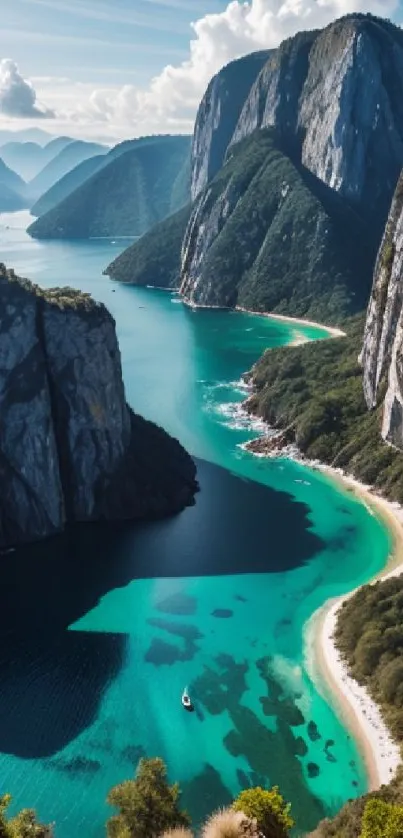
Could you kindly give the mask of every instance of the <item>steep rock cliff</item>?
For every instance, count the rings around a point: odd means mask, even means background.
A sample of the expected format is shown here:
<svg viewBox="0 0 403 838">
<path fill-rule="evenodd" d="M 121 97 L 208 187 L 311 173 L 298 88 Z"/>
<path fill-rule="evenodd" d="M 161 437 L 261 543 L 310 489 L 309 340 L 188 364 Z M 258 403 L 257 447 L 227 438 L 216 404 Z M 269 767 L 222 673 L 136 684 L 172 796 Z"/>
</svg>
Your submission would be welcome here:
<svg viewBox="0 0 403 838">
<path fill-rule="evenodd" d="M 372 277 L 373 266 L 395 186 L 403 164 L 403 32 L 388 21 L 354 13 L 320 31 L 298 34 L 270 53 L 248 94 L 226 151 L 221 146 L 232 125 L 223 107 L 213 108 L 206 122 L 206 98 L 200 106 L 193 144 L 193 195 L 197 197 L 182 248 L 181 291 L 190 303 L 210 305 L 246 305 L 254 310 L 271 309 L 289 314 L 314 313 L 330 320 L 358 311 L 358 304 L 365 305 Z M 345 248 L 344 234 L 336 237 L 323 215 L 304 216 L 288 207 L 292 199 L 287 176 L 282 187 L 278 179 L 278 158 L 272 160 L 273 172 L 269 177 L 266 161 L 253 175 L 255 202 L 251 201 L 250 178 L 241 176 L 234 180 L 231 166 L 239 145 L 267 128 L 275 132 L 277 148 L 293 164 L 305 186 L 318 196 L 318 181 L 342 200 L 339 209 L 347 221 L 352 208 L 368 230 L 357 275 L 361 285 L 350 280 L 357 267 L 355 247 Z M 235 222 L 245 249 L 240 252 L 232 235 L 223 235 Z M 206 97 L 214 104 L 214 87 L 220 78 L 219 73 Z M 321 278 L 328 269 L 330 285 L 334 285 L 334 295 Z M 270 195 L 256 185 L 259 179 L 275 192 Z M 220 137 L 220 155 L 214 156 L 214 139 Z M 287 195 L 276 197 L 282 188 L 287 189 Z M 221 158 L 223 167 L 213 176 Z M 284 294 L 278 287 L 285 280 Z M 287 204 L 286 221 L 282 207 Z M 291 277 L 297 291 L 292 293 Z M 346 274 L 339 282 L 341 270 Z"/>
<path fill-rule="evenodd" d="M 321 31 L 299 34 L 283 43 L 262 69 L 246 101 L 233 136 L 234 143 L 258 127 L 276 126 L 286 145 L 294 150 L 303 164 L 314 174 L 354 204 L 377 218 L 379 224 L 384 223 L 398 176 L 403 163 L 403 36 L 401 30 L 387 21 L 367 15 L 356 14 L 340 19 Z"/>
<path fill-rule="evenodd" d="M 262 51 L 247 56 L 232 62 L 222 69 L 211 81 L 199 107 L 193 137 L 191 159 L 192 174 L 191 181 L 191 196 L 193 201 L 220 168 L 246 98 L 256 77 L 269 55 L 269 51 Z"/>
<path fill-rule="evenodd" d="M 237 305 L 251 309 L 327 319 L 335 322 L 348 312 L 362 309 L 368 298 L 370 283 L 365 280 L 370 274 L 366 252 L 361 246 L 363 230 L 360 220 L 339 196 L 303 168 L 295 166 L 287 155 L 282 152 L 275 132 L 271 129 L 258 131 L 233 147 L 225 166 L 203 191 L 195 203 L 184 240 L 182 251 L 182 282 L 180 290 L 186 301 L 196 305 L 233 307 Z"/>
<path fill-rule="evenodd" d="M 363 366 L 364 396 L 369 408 L 374 408 L 380 400 L 384 399 L 382 429 L 383 439 L 403 448 L 403 174 L 398 183 L 376 264 L 372 292 L 367 313 L 361 362 Z"/>
<path fill-rule="evenodd" d="M 171 513 L 191 502 L 196 485 L 194 464 L 179 444 L 158 427 L 133 414 L 125 402 L 119 351 L 113 319 L 104 306 L 93 301 L 90 296 L 67 288 L 44 291 L 0 265 L 0 409 L 2 419 L 0 429 L 0 547 L 47 536 L 62 529 L 66 523 L 81 520 L 140 518 Z"/>
</svg>

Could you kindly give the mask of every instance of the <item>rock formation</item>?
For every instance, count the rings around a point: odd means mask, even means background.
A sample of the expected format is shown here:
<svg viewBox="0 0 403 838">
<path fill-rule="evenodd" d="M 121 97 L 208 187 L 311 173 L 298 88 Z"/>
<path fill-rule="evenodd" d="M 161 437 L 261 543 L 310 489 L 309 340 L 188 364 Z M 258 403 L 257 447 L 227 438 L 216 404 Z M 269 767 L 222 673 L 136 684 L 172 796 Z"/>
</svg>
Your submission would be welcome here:
<svg viewBox="0 0 403 838">
<path fill-rule="evenodd" d="M 199 109 L 193 142 L 193 196 L 196 200 L 182 249 L 182 293 L 191 304 L 234 305 L 239 301 L 238 286 L 250 285 L 248 274 L 251 263 L 261 262 L 255 288 L 260 290 L 262 271 L 266 270 L 261 258 L 262 236 L 258 235 L 239 260 L 233 283 L 219 281 L 226 260 L 232 261 L 232 236 L 227 237 L 228 248 L 218 261 L 215 255 L 217 239 L 234 223 L 234 209 L 237 205 L 237 232 L 251 231 L 258 225 L 259 205 L 247 214 L 240 209 L 251 182 L 240 177 L 235 185 L 226 175 L 241 140 L 245 142 L 263 129 L 274 129 L 278 148 L 297 169 L 308 188 L 312 186 L 316 196 L 318 181 L 342 201 L 340 213 L 345 216 L 353 208 L 367 228 L 367 244 L 361 254 L 366 261 L 362 282 L 364 294 L 368 293 L 376 251 L 379 244 L 396 182 L 403 164 L 403 37 L 402 30 L 387 21 L 367 15 L 354 14 L 337 21 L 321 31 L 298 34 L 271 52 L 250 89 L 226 149 L 225 145 L 234 121 L 228 117 L 230 91 L 224 107 L 219 94 L 224 85 L 224 75 L 218 74 L 211 84 Z M 266 248 L 272 262 L 270 277 L 279 284 L 287 274 L 291 239 L 298 227 L 298 219 L 290 209 L 287 227 L 283 232 L 283 254 L 281 259 Z M 307 225 L 302 251 L 326 250 L 329 224 Z M 334 320 L 335 308 L 339 317 L 359 309 L 354 289 L 343 304 L 322 309 L 324 316 Z M 258 294 L 248 293 L 248 307 L 258 310 L 268 305 L 268 299 L 263 304 Z M 313 259 L 308 268 L 314 285 L 323 266 Z M 266 219 L 266 231 L 277 225 L 278 205 L 274 215 Z M 331 283 L 337 284 L 338 259 L 335 273 L 327 260 Z M 282 201 L 285 205 L 290 184 L 284 181 Z M 285 294 L 281 311 L 297 313 L 295 308 L 288 308 Z M 347 271 L 356 271 L 354 251 Z M 297 283 L 299 268 L 297 259 L 292 267 Z M 233 103 L 238 107 L 240 99 L 232 92 Z M 223 72 L 227 78 L 232 69 L 230 64 Z M 256 171 L 254 176 L 255 186 L 261 174 Z M 274 170 L 272 180 L 278 182 Z M 275 242 L 278 251 L 281 239 Z"/>
<path fill-rule="evenodd" d="M 196 488 L 194 463 L 181 446 L 161 429 L 133 413 L 125 402 L 120 357 L 113 318 L 104 306 L 95 302 L 89 295 L 67 288 L 43 290 L 0 265 L 0 409 L 2 419 L 0 429 L 0 547 L 40 538 L 62 530 L 67 522 L 151 517 L 172 513 L 191 503 Z"/>
<path fill-rule="evenodd" d="M 398 183 L 376 264 L 372 292 L 368 308 L 361 359 L 363 367 L 365 401 L 369 408 L 374 408 L 380 400 L 384 399 L 382 430 L 383 439 L 403 448 L 403 174 Z"/>
<path fill-rule="evenodd" d="M 270 54 L 269 50 L 248 55 L 229 64 L 220 71 L 210 82 L 198 110 L 192 144 L 191 161 L 192 170 L 191 183 L 191 197 L 193 201 L 222 166 L 227 148 L 230 142 L 243 106 L 257 75 Z"/>
</svg>

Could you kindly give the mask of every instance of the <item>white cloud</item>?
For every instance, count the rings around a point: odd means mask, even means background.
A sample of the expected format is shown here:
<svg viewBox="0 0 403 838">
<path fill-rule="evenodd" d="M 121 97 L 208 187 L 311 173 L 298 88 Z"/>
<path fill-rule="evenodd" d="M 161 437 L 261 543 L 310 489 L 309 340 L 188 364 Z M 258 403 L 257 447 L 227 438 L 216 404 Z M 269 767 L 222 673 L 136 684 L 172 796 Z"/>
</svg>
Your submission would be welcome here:
<svg viewBox="0 0 403 838">
<path fill-rule="evenodd" d="M 86 118 L 94 118 L 105 122 L 112 121 L 117 125 L 130 124 L 138 134 L 146 130 L 183 129 L 184 125 L 190 128 L 199 102 L 211 77 L 223 66 L 231 60 L 255 50 L 277 46 L 282 40 L 302 29 L 309 29 L 324 26 L 336 18 L 350 12 L 370 12 L 385 16 L 393 14 L 398 8 L 398 0 L 251 0 L 247 2 L 232 0 L 223 12 L 204 16 L 193 24 L 194 37 L 191 41 L 189 58 L 177 66 L 167 65 L 160 74 L 152 80 L 148 89 L 142 90 L 129 84 L 116 91 L 95 90 L 89 99 Z"/>
<path fill-rule="evenodd" d="M 191 132 L 197 107 L 211 77 L 229 61 L 255 50 L 277 46 L 282 40 L 302 29 L 310 29 L 324 26 L 338 17 L 351 12 L 371 12 L 385 17 L 393 15 L 399 8 L 399 0 L 248 0 L 232 0 L 223 12 L 206 15 L 192 24 L 193 36 L 190 42 L 188 59 L 176 65 L 169 64 L 144 88 L 138 85 L 127 84 L 122 87 L 110 84 L 107 88 L 95 89 L 86 83 L 68 85 L 60 84 L 37 84 L 43 98 L 56 112 L 58 130 L 66 131 L 70 125 L 79 134 L 93 136 L 101 131 L 114 137 L 136 136 L 154 132 Z M 38 110 L 34 99 L 30 107 Z M 181 0 L 165 0 L 173 4 Z"/>
<path fill-rule="evenodd" d="M 10 117 L 42 119 L 54 117 L 54 113 L 49 109 L 42 107 L 37 104 L 37 94 L 32 84 L 23 78 L 19 71 L 16 63 L 10 59 L 5 58 L 0 61 L 0 113 L 6 116 Z"/>
</svg>

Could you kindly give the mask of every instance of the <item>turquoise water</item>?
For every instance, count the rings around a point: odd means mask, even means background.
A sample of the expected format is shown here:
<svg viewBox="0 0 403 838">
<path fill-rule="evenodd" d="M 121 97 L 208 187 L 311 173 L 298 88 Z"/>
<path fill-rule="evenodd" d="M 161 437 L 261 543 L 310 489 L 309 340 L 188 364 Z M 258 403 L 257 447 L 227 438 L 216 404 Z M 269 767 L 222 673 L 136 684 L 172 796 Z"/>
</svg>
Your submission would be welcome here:
<svg viewBox="0 0 403 838">
<path fill-rule="evenodd" d="M 300 831 L 311 829 L 323 815 L 334 813 L 345 800 L 366 791 L 366 773 L 355 743 L 310 680 L 304 658 L 303 629 L 308 618 L 327 598 L 348 591 L 374 574 L 385 563 L 390 539 L 382 524 L 361 504 L 321 474 L 286 460 L 266 461 L 244 452 L 239 445 L 255 434 L 236 409 L 244 395 L 238 379 L 266 348 L 326 336 L 323 331 L 238 313 L 188 310 L 170 293 L 119 286 L 100 274 L 122 246 L 107 241 L 45 244 L 31 241 L 22 230 L 23 215 L 0 220 L 0 258 L 19 272 L 44 285 L 67 284 L 90 291 L 108 306 L 116 319 L 128 400 L 137 411 L 163 425 L 197 457 L 201 489 L 194 506 L 168 521 L 117 530 L 89 529 L 13 554 L 2 565 L 0 684 L 0 778 L 2 789 L 12 792 L 15 807 L 34 805 L 43 819 L 57 822 L 56 838 L 100 838 L 109 810 L 104 800 L 110 786 L 130 776 L 140 755 L 163 755 L 171 777 L 182 784 L 185 802 L 196 821 L 250 783 L 277 783 L 292 803 Z M 185 714 L 179 702 L 184 686 L 188 686 L 198 712 Z"/>
</svg>

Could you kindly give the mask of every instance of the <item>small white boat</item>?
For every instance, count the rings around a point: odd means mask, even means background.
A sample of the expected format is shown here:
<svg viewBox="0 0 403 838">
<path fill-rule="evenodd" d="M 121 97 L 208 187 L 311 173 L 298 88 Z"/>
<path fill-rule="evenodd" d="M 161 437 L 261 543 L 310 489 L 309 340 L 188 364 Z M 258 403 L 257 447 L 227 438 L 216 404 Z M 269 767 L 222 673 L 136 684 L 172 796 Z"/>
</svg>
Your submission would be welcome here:
<svg viewBox="0 0 403 838">
<path fill-rule="evenodd" d="M 188 693 L 187 688 L 185 688 L 184 692 L 183 692 L 181 700 L 183 707 L 187 710 L 191 712 L 195 709 L 191 701 L 190 697 Z"/>
</svg>

